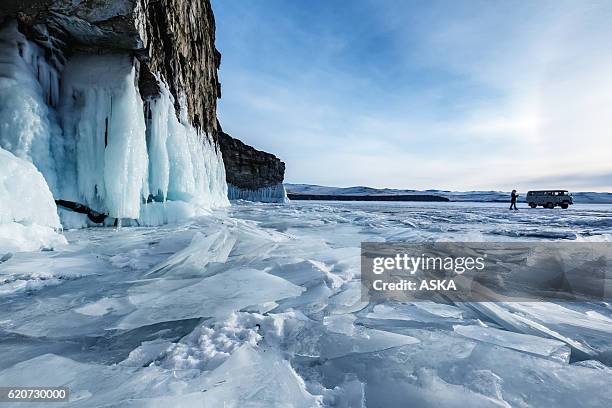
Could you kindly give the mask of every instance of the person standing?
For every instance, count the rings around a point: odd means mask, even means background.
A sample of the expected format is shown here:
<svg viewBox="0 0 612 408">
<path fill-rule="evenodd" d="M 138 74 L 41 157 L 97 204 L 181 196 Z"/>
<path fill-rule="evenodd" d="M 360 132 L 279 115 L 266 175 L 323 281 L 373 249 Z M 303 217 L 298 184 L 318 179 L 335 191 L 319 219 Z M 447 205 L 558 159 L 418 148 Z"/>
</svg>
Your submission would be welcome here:
<svg viewBox="0 0 612 408">
<path fill-rule="evenodd" d="M 511 199 L 510 210 L 515 209 L 513 210 L 518 210 L 516 203 L 518 196 L 516 190 L 512 190 L 511 197 Z"/>
</svg>

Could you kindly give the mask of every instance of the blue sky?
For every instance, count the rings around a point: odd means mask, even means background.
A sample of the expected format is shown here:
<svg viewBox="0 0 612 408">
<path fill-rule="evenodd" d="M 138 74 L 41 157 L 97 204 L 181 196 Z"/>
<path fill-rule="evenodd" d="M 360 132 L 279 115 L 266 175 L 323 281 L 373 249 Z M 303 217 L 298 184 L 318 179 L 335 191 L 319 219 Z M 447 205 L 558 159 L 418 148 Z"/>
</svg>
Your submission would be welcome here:
<svg viewBox="0 0 612 408">
<path fill-rule="evenodd" d="M 447 1 L 321 0 L 302 1 L 276 0 L 212 0 L 217 24 L 217 46 L 222 54 L 221 76 L 223 96 L 219 103 L 219 118 L 225 131 L 251 145 L 278 155 L 287 164 L 286 181 L 339 186 L 363 185 L 399 188 L 438 188 L 455 190 L 492 189 L 568 188 L 575 190 L 612 191 L 612 1 Z"/>
</svg>

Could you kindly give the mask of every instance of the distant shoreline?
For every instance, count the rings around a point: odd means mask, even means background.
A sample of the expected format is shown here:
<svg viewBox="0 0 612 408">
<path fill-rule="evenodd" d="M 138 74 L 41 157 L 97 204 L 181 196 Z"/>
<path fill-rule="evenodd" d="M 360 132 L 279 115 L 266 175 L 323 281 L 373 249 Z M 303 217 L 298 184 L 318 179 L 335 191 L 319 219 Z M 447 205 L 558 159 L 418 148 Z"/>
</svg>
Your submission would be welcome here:
<svg viewBox="0 0 612 408">
<path fill-rule="evenodd" d="M 450 202 L 450 200 L 446 197 L 434 195 L 414 194 L 416 195 L 340 195 L 318 194 L 304 194 L 288 193 L 287 195 L 290 200 L 306 200 L 329 201 L 395 201 L 397 202 L 402 201 L 406 202 L 410 201 L 417 202 Z"/>
<path fill-rule="evenodd" d="M 472 191 L 422 190 L 382 188 L 375 188 L 364 186 L 342 187 L 323 186 L 310 184 L 300 184 L 284 183 L 289 198 L 297 200 L 376 201 L 393 201 L 452 202 L 473 202 L 510 203 L 510 192 L 498 191 Z M 602 192 L 592 192 L 578 191 L 572 193 L 575 204 L 612 204 L 612 193 Z M 520 192 L 518 202 L 525 202 L 526 191 Z M 385 198 L 391 196 L 398 196 L 401 198 Z M 424 196 L 428 198 L 414 198 L 417 196 Z"/>
</svg>

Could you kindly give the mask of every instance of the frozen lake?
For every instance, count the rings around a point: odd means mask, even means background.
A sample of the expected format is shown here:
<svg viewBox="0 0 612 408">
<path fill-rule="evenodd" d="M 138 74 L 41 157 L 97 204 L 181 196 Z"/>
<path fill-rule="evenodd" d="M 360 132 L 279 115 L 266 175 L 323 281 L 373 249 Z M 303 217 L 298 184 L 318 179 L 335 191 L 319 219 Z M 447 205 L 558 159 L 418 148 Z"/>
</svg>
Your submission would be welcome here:
<svg viewBox="0 0 612 408">
<path fill-rule="evenodd" d="M 0 385 L 67 385 L 72 393 L 70 406 L 141 407 L 282 407 L 525 406 L 610 407 L 612 402 L 612 306 L 607 303 L 499 303 L 449 304 L 388 302 L 371 304 L 360 301 L 360 242 L 365 241 L 474 241 L 551 240 L 612 241 L 612 205 L 573 205 L 569 210 L 527 209 L 511 213 L 505 204 L 477 203 L 420 203 L 294 202 L 287 205 L 239 203 L 183 225 L 170 225 L 156 228 L 90 229 L 64 232 L 71 245 L 54 251 L 14 254 L 0 264 Z"/>
</svg>

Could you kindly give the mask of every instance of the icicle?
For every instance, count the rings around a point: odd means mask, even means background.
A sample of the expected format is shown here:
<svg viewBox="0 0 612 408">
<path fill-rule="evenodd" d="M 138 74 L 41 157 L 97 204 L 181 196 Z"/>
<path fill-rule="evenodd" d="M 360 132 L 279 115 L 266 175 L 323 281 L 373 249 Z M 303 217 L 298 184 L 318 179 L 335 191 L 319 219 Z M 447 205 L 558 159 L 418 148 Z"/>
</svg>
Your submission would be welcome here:
<svg viewBox="0 0 612 408">
<path fill-rule="evenodd" d="M 176 117 L 173 98 L 164 82 L 158 79 L 160 84 L 160 95 L 149 100 L 148 105 L 151 112 L 147 130 L 148 152 L 150 160 L 149 188 L 155 201 L 176 200 L 190 202 L 206 208 L 228 205 L 224 166 L 220 154 L 207 135 L 200 133 L 188 123 L 183 100 L 180 120 Z"/>
<path fill-rule="evenodd" d="M 103 55 L 76 55 L 69 60 L 64 71 L 61 112 L 68 148 L 75 155 L 69 162 L 73 170 L 66 173 L 74 176 L 76 201 L 81 201 L 99 212 L 104 212 L 115 218 L 138 218 L 141 204 L 148 196 L 148 163 L 142 102 L 135 85 L 135 70 L 131 56 L 120 54 Z"/>
<path fill-rule="evenodd" d="M 240 199 L 249 201 L 253 201 L 275 203 L 285 203 L 289 201 L 284 187 L 282 183 L 253 190 L 247 189 L 241 189 L 228 183 L 228 196 L 230 200 L 235 200 Z"/>
</svg>

